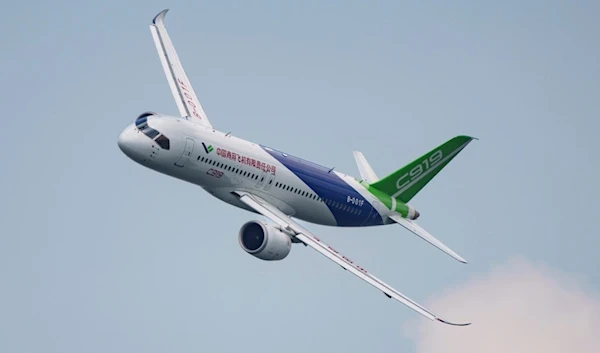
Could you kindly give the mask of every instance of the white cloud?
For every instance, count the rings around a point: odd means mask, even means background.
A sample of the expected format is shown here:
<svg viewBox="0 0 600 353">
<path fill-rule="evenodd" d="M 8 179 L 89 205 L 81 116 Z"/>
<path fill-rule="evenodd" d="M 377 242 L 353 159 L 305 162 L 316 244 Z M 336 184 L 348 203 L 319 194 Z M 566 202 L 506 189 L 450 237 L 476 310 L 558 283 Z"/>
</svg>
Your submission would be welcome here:
<svg viewBox="0 0 600 353">
<path fill-rule="evenodd" d="M 581 286 L 576 277 L 522 260 L 513 260 L 494 269 L 490 273 L 474 278 L 463 285 L 440 296 L 427 305 L 443 318 L 457 321 L 466 320 L 474 323 L 469 327 L 452 327 L 427 320 L 410 329 L 410 336 L 415 337 L 417 353 L 459 353 L 510 353 L 524 352 L 529 353 L 600 352 L 600 294 Z"/>
</svg>

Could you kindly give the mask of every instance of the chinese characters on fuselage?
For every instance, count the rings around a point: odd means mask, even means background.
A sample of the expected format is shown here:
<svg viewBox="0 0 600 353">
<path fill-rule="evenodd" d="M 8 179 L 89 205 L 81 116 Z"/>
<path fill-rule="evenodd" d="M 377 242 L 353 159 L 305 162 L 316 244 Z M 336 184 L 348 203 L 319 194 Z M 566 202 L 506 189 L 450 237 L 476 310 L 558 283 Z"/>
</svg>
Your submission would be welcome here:
<svg viewBox="0 0 600 353">
<path fill-rule="evenodd" d="M 224 158 L 249 166 L 265 171 L 265 172 L 275 174 L 276 172 L 276 167 L 267 163 L 245 156 L 239 154 L 235 152 L 232 152 L 222 148 L 217 148 L 217 155 Z"/>
</svg>

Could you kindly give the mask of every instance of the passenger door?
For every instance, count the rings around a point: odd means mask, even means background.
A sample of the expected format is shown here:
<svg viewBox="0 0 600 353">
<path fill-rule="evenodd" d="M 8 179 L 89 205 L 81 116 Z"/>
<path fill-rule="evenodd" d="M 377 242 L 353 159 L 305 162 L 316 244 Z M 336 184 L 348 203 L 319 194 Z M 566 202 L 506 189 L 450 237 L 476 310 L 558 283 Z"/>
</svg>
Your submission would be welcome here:
<svg viewBox="0 0 600 353">
<path fill-rule="evenodd" d="M 175 165 L 179 167 L 184 167 L 185 164 L 189 159 L 193 151 L 194 147 L 194 139 L 187 137 L 186 140 L 184 150 L 182 154 L 177 162 L 175 162 Z"/>
</svg>

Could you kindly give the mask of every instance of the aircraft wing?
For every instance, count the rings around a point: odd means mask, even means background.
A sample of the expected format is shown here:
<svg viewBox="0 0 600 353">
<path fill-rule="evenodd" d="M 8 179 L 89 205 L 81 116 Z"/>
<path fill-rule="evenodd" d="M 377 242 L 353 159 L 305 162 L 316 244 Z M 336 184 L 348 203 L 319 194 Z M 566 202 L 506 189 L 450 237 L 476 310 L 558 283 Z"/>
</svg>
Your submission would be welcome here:
<svg viewBox="0 0 600 353">
<path fill-rule="evenodd" d="M 197 124 L 212 128 L 212 125 L 208 119 L 185 72 L 165 27 L 164 22 L 164 18 L 168 10 L 166 8 L 154 18 L 150 28 L 161 62 L 172 92 L 181 115 L 194 120 Z"/>
<path fill-rule="evenodd" d="M 294 237 L 306 245 L 312 248 L 340 266 L 383 292 L 388 298 L 393 298 L 421 314 L 431 320 L 435 320 L 449 325 L 462 326 L 470 325 L 470 323 L 460 324 L 452 323 L 442 319 L 433 313 L 396 290 L 330 246 L 326 244 L 302 226 L 296 222 L 276 207 L 270 204 L 258 196 L 242 191 L 235 192 L 241 201 L 256 211 L 295 235 Z"/>
</svg>

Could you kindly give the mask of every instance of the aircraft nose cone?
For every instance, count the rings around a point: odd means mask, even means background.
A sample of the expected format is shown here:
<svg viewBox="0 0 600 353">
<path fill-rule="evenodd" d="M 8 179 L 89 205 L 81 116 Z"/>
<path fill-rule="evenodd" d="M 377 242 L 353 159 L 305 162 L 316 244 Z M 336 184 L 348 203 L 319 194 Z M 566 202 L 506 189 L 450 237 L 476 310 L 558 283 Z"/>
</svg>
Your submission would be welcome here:
<svg viewBox="0 0 600 353">
<path fill-rule="evenodd" d="M 122 152 L 129 157 L 133 158 L 135 151 L 135 143 L 137 135 L 136 131 L 134 130 L 133 126 L 129 126 L 122 131 L 118 138 L 118 145 Z"/>
</svg>

